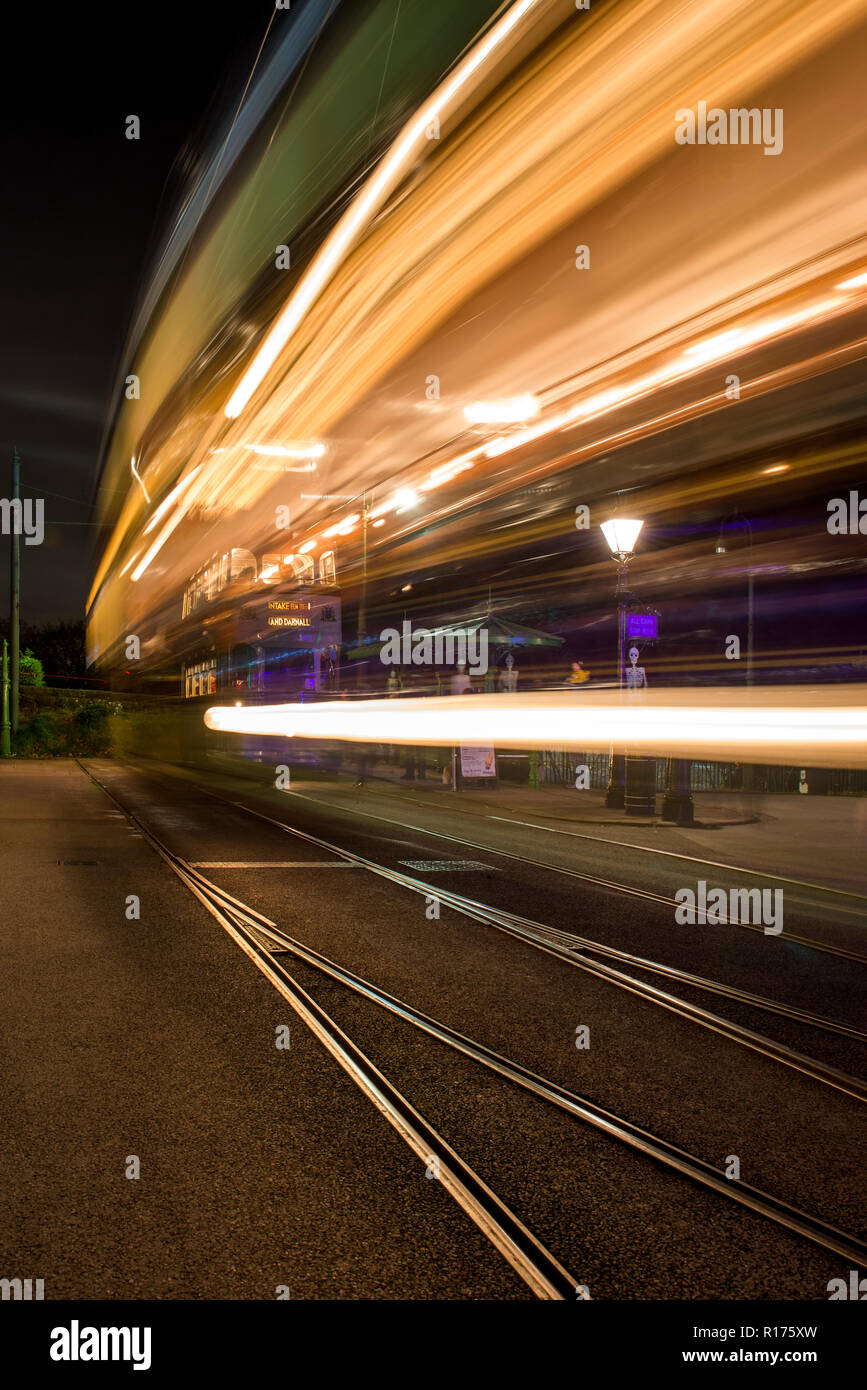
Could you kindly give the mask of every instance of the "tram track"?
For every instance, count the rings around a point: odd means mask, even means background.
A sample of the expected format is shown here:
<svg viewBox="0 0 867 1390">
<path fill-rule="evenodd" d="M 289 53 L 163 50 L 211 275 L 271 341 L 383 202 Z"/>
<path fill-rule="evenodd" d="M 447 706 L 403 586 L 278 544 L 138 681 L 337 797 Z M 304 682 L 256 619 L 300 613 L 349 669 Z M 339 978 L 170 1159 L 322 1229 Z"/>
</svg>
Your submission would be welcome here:
<svg viewBox="0 0 867 1390">
<path fill-rule="evenodd" d="M 678 906 L 675 899 L 646 889 L 593 875 L 562 865 L 521 855 L 477 841 L 359 810 L 360 815 L 405 829 L 523 863 L 531 864 L 535 868 L 577 879 L 601 890 L 613 892 L 673 909 Z M 783 931 L 777 938 L 821 953 L 833 955 L 867 965 L 867 954 Z M 734 866 L 720 865 L 691 856 L 670 855 L 669 851 L 657 851 L 672 857 L 686 859 L 690 861 L 762 878 L 775 878 L 771 875 L 746 869 L 739 870 Z M 719 924 L 735 926 L 763 935 L 763 929 L 752 924 L 730 920 L 720 911 Z M 289 795 L 333 810 L 335 804 L 289 789 Z M 845 896 L 858 896 L 853 894 L 843 894 L 841 890 L 827 890 Z M 602 843 L 610 843 L 597 838 L 581 836 Z M 642 851 L 643 846 L 628 846 Z M 783 882 L 797 882 L 783 878 Z"/>
<path fill-rule="evenodd" d="M 837 1021 L 654 962 L 546 926 L 390 868 L 305 831 L 299 830 L 244 804 L 210 793 L 215 799 L 269 823 L 282 830 L 427 898 L 431 893 L 453 910 L 519 939 L 562 960 L 571 967 L 584 971 L 638 996 L 865 1103 L 867 1099 L 867 1083 L 745 1027 L 604 963 L 588 959 L 588 952 L 609 956 L 636 968 L 660 974 L 805 1025 L 845 1036 L 859 1042 L 867 1042 L 867 1034 Z"/>
<path fill-rule="evenodd" d="M 437 1178 L 456 1202 L 538 1298 L 558 1300 L 575 1297 L 581 1287 L 554 1256 L 409 1101 L 275 957 L 273 934 L 277 928 L 222 891 L 173 851 L 139 819 L 84 764 L 78 763 L 87 776 L 118 808 L 281 995 L 314 1036 L 423 1163 L 436 1163 Z M 269 945 L 262 941 L 263 928 L 273 935 Z"/>
<path fill-rule="evenodd" d="M 560 1264 L 391 1083 L 288 972 L 278 956 L 288 954 L 520 1088 L 535 1095 L 638 1152 L 846 1260 L 861 1263 L 867 1261 L 867 1242 L 841 1231 L 772 1194 L 730 1178 L 712 1165 L 505 1057 L 399 999 L 284 932 L 278 925 L 216 884 L 167 846 L 85 766 L 86 775 L 107 795 L 290 1004 L 336 1060 L 422 1159 L 441 1154 L 440 1174 L 446 1173 L 446 1188 L 540 1298 L 581 1297 L 580 1288 Z"/>
<path fill-rule="evenodd" d="M 714 994 L 735 1003 L 859 1043 L 867 1043 L 867 1033 L 836 1020 L 653 960 L 509 912 L 381 864 L 322 837 L 288 824 L 240 801 L 225 797 L 209 788 L 199 788 L 212 799 L 272 825 L 279 830 L 424 897 L 432 894 L 456 912 L 525 942 L 575 968 L 592 975 L 848 1095 L 862 1103 L 867 1101 L 867 1082 L 669 992 L 661 990 L 648 981 L 604 963 L 607 959 L 646 973 L 659 975 L 685 986 Z M 402 828 L 468 845 L 469 841 L 401 824 Z M 521 857 L 503 850 L 504 856 L 515 860 Z"/>
</svg>

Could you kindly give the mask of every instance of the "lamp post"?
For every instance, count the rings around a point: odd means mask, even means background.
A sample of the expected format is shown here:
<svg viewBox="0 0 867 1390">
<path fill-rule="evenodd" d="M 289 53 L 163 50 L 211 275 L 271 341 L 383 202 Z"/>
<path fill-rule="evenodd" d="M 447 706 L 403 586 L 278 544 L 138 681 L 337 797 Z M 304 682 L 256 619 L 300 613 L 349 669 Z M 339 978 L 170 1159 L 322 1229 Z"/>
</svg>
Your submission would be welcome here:
<svg viewBox="0 0 867 1390">
<path fill-rule="evenodd" d="M 745 527 L 747 532 L 748 548 L 747 593 L 747 646 L 745 674 L 745 683 L 749 688 L 754 684 L 754 573 L 753 550 L 753 529 L 750 521 L 737 510 L 730 514 L 732 521 Z M 742 791 L 751 793 L 755 783 L 753 765 L 745 763 L 743 767 L 742 780 Z M 724 525 L 721 525 L 715 549 L 715 554 L 726 554 L 727 548 L 724 539 Z"/>
<path fill-rule="evenodd" d="M 632 557 L 639 534 L 643 526 L 643 520 L 616 518 L 602 524 L 601 529 L 617 566 L 617 578 L 616 595 L 618 619 L 617 657 L 618 687 L 622 693 L 625 684 L 624 657 L 626 617 L 626 583 L 628 564 Z M 625 801 L 625 754 L 615 752 L 612 744 L 610 759 L 609 782 L 605 805 L 610 808 L 623 808 Z"/>
<path fill-rule="evenodd" d="M 364 643 L 366 624 L 367 573 L 368 527 L 371 508 L 369 494 L 365 488 L 362 494 L 362 509 L 361 513 L 362 529 L 362 570 L 358 612 L 358 626 L 357 639 L 359 647 Z"/>
</svg>

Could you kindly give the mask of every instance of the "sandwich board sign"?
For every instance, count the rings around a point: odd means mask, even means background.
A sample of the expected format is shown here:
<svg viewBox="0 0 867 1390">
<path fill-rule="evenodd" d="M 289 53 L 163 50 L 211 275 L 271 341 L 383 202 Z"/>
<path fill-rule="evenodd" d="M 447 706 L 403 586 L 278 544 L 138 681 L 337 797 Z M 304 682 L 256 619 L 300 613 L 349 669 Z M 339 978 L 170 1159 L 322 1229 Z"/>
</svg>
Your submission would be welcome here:
<svg viewBox="0 0 867 1390">
<path fill-rule="evenodd" d="M 460 749 L 461 761 L 461 776 L 465 778 L 496 778 L 497 774 L 495 752 L 493 747 L 474 747 L 461 745 Z"/>
</svg>

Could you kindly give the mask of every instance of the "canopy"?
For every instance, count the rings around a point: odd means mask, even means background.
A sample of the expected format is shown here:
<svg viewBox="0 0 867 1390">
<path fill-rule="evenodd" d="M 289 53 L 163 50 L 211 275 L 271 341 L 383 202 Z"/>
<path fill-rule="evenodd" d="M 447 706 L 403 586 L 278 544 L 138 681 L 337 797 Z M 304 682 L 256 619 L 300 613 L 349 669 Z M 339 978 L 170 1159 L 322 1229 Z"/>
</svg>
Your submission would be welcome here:
<svg viewBox="0 0 867 1390">
<path fill-rule="evenodd" d="M 504 647 L 538 646 L 551 647 L 562 646 L 564 639 L 489 613 L 489 614 L 460 623 L 452 624 L 433 630 L 433 634 L 469 635 L 484 629 L 487 633 L 489 647 L 499 648 Z"/>
<path fill-rule="evenodd" d="M 428 630 L 432 636 L 469 636 L 482 630 L 487 632 L 488 647 L 496 650 L 514 647 L 560 647 L 564 639 L 489 613 L 478 617 Z M 378 655 L 385 643 L 376 637 L 354 647 L 346 654 L 349 660 L 364 659 Z"/>
</svg>

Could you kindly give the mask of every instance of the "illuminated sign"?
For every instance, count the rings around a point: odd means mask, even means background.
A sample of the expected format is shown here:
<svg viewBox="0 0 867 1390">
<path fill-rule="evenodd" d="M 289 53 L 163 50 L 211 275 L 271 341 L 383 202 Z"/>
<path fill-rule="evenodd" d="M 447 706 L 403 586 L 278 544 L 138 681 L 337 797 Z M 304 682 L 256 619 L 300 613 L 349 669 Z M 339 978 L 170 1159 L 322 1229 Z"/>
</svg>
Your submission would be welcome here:
<svg viewBox="0 0 867 1390">
<path fill-rule="evenodd" d="M 310 610 L 312 606 L 309 601 L 292 599 L 274 599 L 267 602 L 267 610 L 269 614 L 280 614 L 285 616 L 268 616 L 267 623 L 269 627 L 286 628 L 309 628 L 311 624 Z"/>
<path fill-rule="evenodd" d="M 626 617 L 626 638 L 636 637 L 649 639 L 658 638 L 658 620 L 656 615 L 628 613 Z"/>
<path fill-rule="evenodd" d="M 198 696 L 215 694 L 217 689 L 217 669 L 216 660 L 184 667 L 185 681 L 185 698 L 193 698 Z"/>
<path fill-rule="evenodd" d="M 297 592 L 284 590 L 262 597 L 256 602 L 247 602 L 240 608 L 234 640 L 255 643 L 261 641 L 268 645 L 287 641 L 293 633 L 295 638 L 288 643 L 295 649 L 323 647 L 340 639 L 340 601 L 330 596 L 326 602 L 318 597 L 308 599 Z"/>
</svg>

